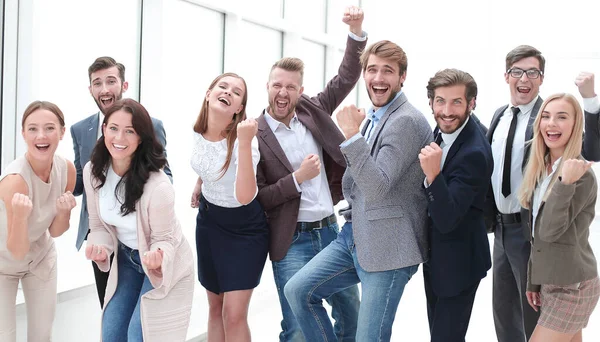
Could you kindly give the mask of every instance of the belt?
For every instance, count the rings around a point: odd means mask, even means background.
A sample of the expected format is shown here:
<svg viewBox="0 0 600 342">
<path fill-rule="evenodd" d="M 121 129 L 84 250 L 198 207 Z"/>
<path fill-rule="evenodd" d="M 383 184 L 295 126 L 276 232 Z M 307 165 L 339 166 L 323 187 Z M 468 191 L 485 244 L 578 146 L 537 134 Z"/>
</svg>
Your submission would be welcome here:
<svg viewBox="0 0 600 342">
<path fill-rule="evenodd" d="M 497 213 L 497 221 L 501 224 L 516 224 L 521 223 L 521 214 L 519 213 L 507 214 Z"/>
<path fill-rule="evenodd" d="M 337 219 L 334 213 L 331 215 L 319 221 L 309 222 L 297 222 L 297 230 L 303 232 L 309 232 L 315 229 L 321 229 L 321 228 L 329 226 L 329 225 L 337 222 Z"/>
</svg>

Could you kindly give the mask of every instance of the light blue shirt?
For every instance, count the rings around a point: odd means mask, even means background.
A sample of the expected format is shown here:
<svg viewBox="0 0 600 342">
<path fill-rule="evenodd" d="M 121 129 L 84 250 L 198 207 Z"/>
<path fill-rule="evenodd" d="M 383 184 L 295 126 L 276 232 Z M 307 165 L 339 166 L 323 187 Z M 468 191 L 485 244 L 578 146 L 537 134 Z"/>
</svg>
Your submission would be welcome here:
<svg viewBox="0 0 600 342">
<path fill-rule="evenodd" d="M 376 111 L 374 107 L 370 109 L 366 117 L 371 120 L 370 121 L 369 125 L 366 129 L 365 134 L 365 139 L 368 143 L 374 133 L 377 126 L 380 120 L 387 111 L 391 104 L 395 102 L 399 97 L 402 93 L 402 90 L 396 94 L 396 96 L 384 106 L 377 109 Z M 363 135 L 359 132 L 345 141 L 340 144 L 340 147 L 344 147 L 347 146 L 361 137 Z"/>
</svg>

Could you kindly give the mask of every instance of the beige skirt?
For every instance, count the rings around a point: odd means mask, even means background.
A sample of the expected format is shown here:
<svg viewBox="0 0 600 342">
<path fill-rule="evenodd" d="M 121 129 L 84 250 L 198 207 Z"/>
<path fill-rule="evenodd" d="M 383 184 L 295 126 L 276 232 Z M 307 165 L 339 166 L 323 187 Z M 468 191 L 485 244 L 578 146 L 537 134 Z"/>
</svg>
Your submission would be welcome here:
<svg viewBox="0 0 600 342">
<path fill-rule="evenodd" d="M 538 324 L 544 327 L 558 332 L 570 334 L 575 333 L 586 327 L 590 317 L 600 297 L 600 280 L 598 277 L 580 283 L 563 286 L 551 285 L 542 284 L 541 288 L 541 312 Z"/>
</svg>

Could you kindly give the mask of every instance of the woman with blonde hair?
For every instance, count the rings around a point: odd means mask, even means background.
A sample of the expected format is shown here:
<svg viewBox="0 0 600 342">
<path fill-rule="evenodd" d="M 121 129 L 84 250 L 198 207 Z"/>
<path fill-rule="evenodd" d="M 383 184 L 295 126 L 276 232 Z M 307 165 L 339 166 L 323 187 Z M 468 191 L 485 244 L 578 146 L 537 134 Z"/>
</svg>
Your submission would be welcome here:
<svg viewBox="0 0 600 342">
<path fill-rule="evenodd" d="M 199 176 L 191 198 L 191 206 L 198 209 L 196 235 L 199 281 L 206 290 L 209 304 L 208 341 L 250 341 L 250 333 L 247 321 L 248 308 L 253 289 L 258 286 L 268 251 L 268 228 L 264 211 L 256 199 L 258 191 L 256 180 L 256 170 L 259 159 L 258 142 L 255 136 L 259 127 L 255 119 L 246 119 L 247 88 L 244 79 L 234 73 L 225 73 L 214 79 L 206 93 L 200 113 L 194 126 L 194 144 L 191 161 L 192 167 Z"/>
<path fill-rule="evenodd" d="M 63 113 L 55 104 L 44 101 L 34 101 L 26 109 L 22 118 L 22 135 L 27 146 L 26 153 L 9 164 L 0 177 L 0 341 L 7 342 L 16 341 L 16 318 L 15 303 L 19 281 L 24 293 L 28 320 L 27 337 L 29 341 L 50 341 L 56 306 L 57 280 L 57 256 L 53 238 L 60 236 L 69 228 L 70 212 L 76 205 L 75 199 L 71 192 L 75 189 L 76 171 L 74 164 L 55 153 L 59 143 L 65 132 L 65 123 Z"/>
<path fill-rule="evenodd" d="M 585 161 L 581 156 L 584 116 L 581 108 L 575 97 L 569 94 L 555 94 L 544 101 L 533 127 L 534 131 L 530 156 L 519 195 L 522 206 L 530 210 L 529 230 L 525 232 L 530 238 L 532 246 L 528 269 L 527 300 L 534 310 L 541 310 L 540 317 L 530 341 L 581 341 L 583 329 L 587 324 L 600 296 L 600 285 L 595 257 L 588 240 L 590 226 L 594 218 L 597 193 L 597 182 L 591 167 L 592 163 Z"/>
</svg>

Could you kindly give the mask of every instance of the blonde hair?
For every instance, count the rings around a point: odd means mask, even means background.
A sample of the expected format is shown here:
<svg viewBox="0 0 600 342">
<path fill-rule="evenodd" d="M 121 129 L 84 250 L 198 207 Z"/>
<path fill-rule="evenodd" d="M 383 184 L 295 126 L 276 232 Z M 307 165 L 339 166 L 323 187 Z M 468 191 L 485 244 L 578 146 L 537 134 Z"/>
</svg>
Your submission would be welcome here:
<svg viewBox="0 0 600 342">
<path fill-rule="evenodd" d="M 545 143 L 539 128 L 542 114 L 549 102 L 557 100 L 564 100 L 572 106 L 575 112 L 574 123 L 570 138 L 566 146 L 560 162 L 551 180 L 547 190 L 543 197 L 544 201 L 550 193 L 552 188 L 561 172 L 562 166 L 565 160 L 576 158 L 580 158 L 582 148 L 584 119 L 582 109 L 576 98 L 573 95 L 565 93 L 559 93 L 551 96 L 544 101 L 536 118 L 533 127 L 533 137 L 531 141 L 526 142 L 531 144 L 530 154 L 518 196 L 520 204 L 525 208 L 530 209 L 532 204 L 531 199 L 538 183 L 542 182 L 546 169 L 548 163 L 550 163 L 549 150 Z"/>
</svg>

